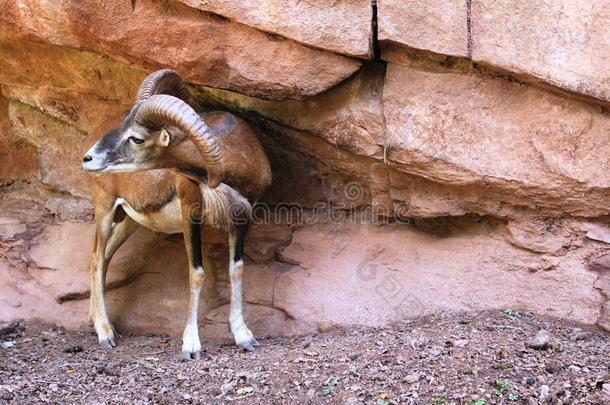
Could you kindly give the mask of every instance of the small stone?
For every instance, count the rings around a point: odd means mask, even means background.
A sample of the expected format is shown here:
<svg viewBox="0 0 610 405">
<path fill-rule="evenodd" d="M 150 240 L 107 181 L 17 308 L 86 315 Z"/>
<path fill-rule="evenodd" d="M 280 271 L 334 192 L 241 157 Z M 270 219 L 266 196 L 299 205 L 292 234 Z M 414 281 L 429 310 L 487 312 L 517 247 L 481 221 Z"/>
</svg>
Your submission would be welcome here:
<svg viewBox="0 0 610 405">
<path fill-rule="evenodd" d="M 418 373 L 412 373 L 404 377 L 403 381 L 409 384 L 412 384 L 420 380 L 420 374 Z"/>
<path fill-rule="evenodd" d="M 239 396 L 243 396 L 253 392 L 255 388 L 251 387 L 241 387 L 236 390 L 236 394 Z"/>
<path fill-rule="evenodd" d="M 606 400 L 607 399 L 610 400 L 610 383 L 606 383 L 602 385 L 602 394 Z"/>
<path fill-rule="evenodd" d="M 462 374 L 474 374 L 474 372 L 473 368 L 467 365 L 463 366 L 464 367 L 459 368 L 459 372 Z"/>
<path fill-rule="evenodd" d="M 544 330 L 540 330 L 532 340 L 528 343 L 528 347 L 538 350 L 542 350 L 546 349 L 549 345 L 552 339 L 551 335 L 548 331 Z"/>
<path fill-rule="evenodd" d="M 24 330 L 24 324 L 22 320 L 18 320 L 16 321 L 10 322 L 10 323 L 1 327 L 0 328 L 0 336 L 5 336 L 21 332 Z"/>
<path fill-rule="evenodd" d="M 546 363 L 545 368 L 546 371 L 553 374 L 558 372 L 562 370 L 563 368 L 563 364 L 555 360 L 551 360 Z"/>
<path fill-rule="evenodd" d="M 525 384 L 528 385 L 534 385 L 536 383 L 536 379 L 532 377 L 527 377 L 525 381 Z"/>
<path fill-rule="evenodd" d="M 4 341 L 6 342 L 2 342 L 1 347 L 4 349 L 9 349 L 15 346 L 15 342 L 11 341 Z"/>
<path fill-rule="evenodd" d="M 560 341 L 556 339 L 552 339 L 549 344 L 549 348 L 550 348 L 555 351 L 561 351 L 562 347 L 561 343 Z"/>
<path fill-rule="evenodd" d="M 549 397 L 550 391 L 550 389 L 548 385 L 542 385 L 540 388 L 540 394 L 539 396 L 540 400 L 544 400 Z"/>
<path fill-rule="evenodd" d="M 442 353 L 442 349 L 439 347 L 435 347 L 437 346 L 433 347 L 429 350 L 430 355 L 434 357 L 438 356 Z"/>
<path fill-rule="evenodd" d="M 570 365 L 569 368 L 570 371 L 574 373 L 577 373 L 581 371 L 581 368 L 578 366 L 574 365 Z"/>
<path fill-rule="evenodd" d="M 512 363 L 506 362 L 497 362 L 499 363 L 494 363 L 493 368 L 498 370 L 509 369 L 513 367 Z"/>
<path fill-rule="evenodd" d="M 454 347 L 463 348 L 468 345 L 469 341 L 470 340 L 464 339 L 459 339 L 453 342 Z"/>
<path fill-rule="evenodd" d="M 573 339 L 576 341 L 579 341 L 586 340 L 589 338 L 589 334 L 586 332 L 578 332 L 573 335 Z"/>
</svg>

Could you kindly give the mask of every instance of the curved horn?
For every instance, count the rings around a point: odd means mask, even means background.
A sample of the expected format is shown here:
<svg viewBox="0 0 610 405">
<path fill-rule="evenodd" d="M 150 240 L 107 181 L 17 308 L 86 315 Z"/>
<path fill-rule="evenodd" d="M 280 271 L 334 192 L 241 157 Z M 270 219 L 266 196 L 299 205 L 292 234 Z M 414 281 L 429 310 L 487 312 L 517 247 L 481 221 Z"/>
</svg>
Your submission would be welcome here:
<svg viewBox="0 0 610 405">
<path fill-rule="evenodd" d="M 158 94 L 166 94 L 174 96 L 188 102 L 188 93 L 185 84 L 176 71 L 169 69 L 161 69 L 150 74 L 144 79 L 139 87 L 134 104 L 134 105 L 138 105 L 145 101 L 153 95 Z"/>
<path fill-rule="evenodd" d="M 210 132 L 208 127 L 196 112 L 185 102 L 173 96 L 160 94 L 151 96 L 141 104 L 134 117 L 135 123 L 150 129 L 159 129 L 166 125 L 172 125 L 183 131 L 195 145 L 202 157 L 208 174 L 208 185 L 215 189 L 224 177 L 221 150 Z"/>
</svg>

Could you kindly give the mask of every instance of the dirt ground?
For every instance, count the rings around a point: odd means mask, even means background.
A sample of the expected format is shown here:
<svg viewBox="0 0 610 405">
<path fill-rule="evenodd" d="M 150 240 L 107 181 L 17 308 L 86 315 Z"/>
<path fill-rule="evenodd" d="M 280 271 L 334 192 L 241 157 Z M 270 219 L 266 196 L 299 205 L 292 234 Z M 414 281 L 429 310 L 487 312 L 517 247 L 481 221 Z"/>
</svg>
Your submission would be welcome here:
<svg viewBox="0 0 610 405">
<path fill-rule="evenodd" d="M 200 361 L 184 361 L 180 359 L 180 340 L 156 335 L 123 337 L 115 349 L 109 350 L 98 347 L 96 337 L 91 332 L 69 332 L 51 325 L 38 323 L 14 324 L 0 331 L 0 403 L 245 403 L 360 403 L 384 405 L 396 403 L 419 404 L 565 404 L 569 403 L 610 404 L 610 334 L 594 328 L 513 311 L 427 317 L 403 322 L 389 327 L 329 331 L 308 336 L 260 339 L 261 345 L 254 353 L 242 352 L 228 342 L 204 342 L 204 353 Z M 540 333 L 541 329 L 549 332 L 550 337 Z M 536 335 L 544 341 L 534 343 Z M 537 344 L 545 348 L 531 348 Z"/>
</svg>

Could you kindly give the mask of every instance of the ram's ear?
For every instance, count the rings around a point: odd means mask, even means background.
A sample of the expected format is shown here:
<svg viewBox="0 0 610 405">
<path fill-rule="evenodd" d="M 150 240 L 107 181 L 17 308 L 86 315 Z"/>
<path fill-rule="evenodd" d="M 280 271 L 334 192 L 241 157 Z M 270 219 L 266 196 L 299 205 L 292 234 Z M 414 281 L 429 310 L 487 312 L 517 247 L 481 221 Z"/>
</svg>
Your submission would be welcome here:
<svg viewBox="0 0 610 405">
<path fill-rule="evenodd" d="M 168 146 L 171 140 L 171 134 L 164 128 L 162 128 L 158 137 L 158 141 L 157 142 L 160 146 L 164 147 Z"/>
</svg>

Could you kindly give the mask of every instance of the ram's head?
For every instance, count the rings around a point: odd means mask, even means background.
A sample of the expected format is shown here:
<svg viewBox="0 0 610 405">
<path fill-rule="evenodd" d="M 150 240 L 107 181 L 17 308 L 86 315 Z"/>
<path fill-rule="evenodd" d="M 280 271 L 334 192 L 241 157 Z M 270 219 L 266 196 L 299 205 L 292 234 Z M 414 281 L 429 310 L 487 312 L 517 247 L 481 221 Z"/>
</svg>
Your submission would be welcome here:
<svg viewBox="0 0 610 405">
<path fill-rule="evenodd" d="M 191 140 L 200 154 L 203 167 L 207 174 L 207 179 L 209 187 L 216 187 L 222 180 L 223 176 L 221 151 L 204 121 L 186 102 L 188 96 L 184 83 L 177 73 L 171 70 L 160 70 L 148 76 L 141 84 L 133 107 L 122 124 L 109 131 L 88 150 L 83 159 L 83 169 L 92 173 L 130 172 L 162 168 L 177 168 L 175 158 L 169 151 L 178 142 L 182 142 L 185 137 Z"/>
</svg>

